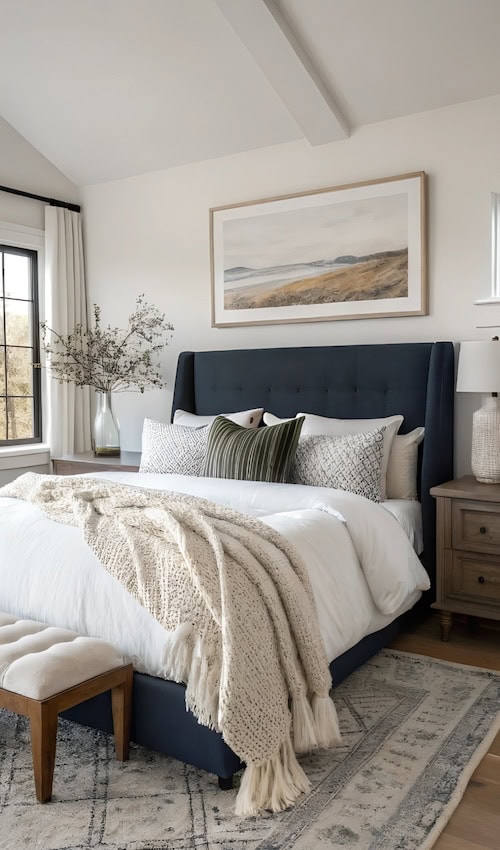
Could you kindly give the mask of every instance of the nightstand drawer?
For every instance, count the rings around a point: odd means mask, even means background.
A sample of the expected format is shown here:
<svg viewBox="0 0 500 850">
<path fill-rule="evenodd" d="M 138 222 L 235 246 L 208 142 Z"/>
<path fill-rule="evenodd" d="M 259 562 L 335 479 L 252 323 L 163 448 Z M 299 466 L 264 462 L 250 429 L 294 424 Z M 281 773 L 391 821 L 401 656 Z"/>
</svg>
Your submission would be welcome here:
<svg viewBox="0 0 500 850">
<path fill-rule="evenodd" d="M 480 503 L 455 500 L 452 504 L 452 548 L 500 555 L 500 506 L 489 505 L 486 507 Z"/>
<path fill-rule="evenodd" d="M 446 576 L 446 596 L 455 598 L 470 599 L 489 603 L 500 607 L 500 559 L 486 556 L 466 553 L 454 552 L 450 569 Z"/>
</svg>

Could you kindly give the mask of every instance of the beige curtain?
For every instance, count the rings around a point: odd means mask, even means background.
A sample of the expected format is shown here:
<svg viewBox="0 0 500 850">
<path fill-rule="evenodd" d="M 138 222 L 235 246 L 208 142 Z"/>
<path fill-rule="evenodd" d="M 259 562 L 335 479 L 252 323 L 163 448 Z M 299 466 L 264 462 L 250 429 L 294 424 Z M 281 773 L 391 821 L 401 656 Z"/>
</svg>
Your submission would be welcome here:
<svg viewBox="0 0 500 850">
<path fill-rule="evenodd" d="M 47 206 L 45 212 L 45 317 L 50 327 L 62 334 L 69 334 L 78 322 L 87 327 L 87 309 L 81 217 L 79 213 L 62 208 Z M 44 415 L 45 434 L 53 457 L 91 450 L 90 392 L 88 387 L 79 388 L 70 383 L 61 384 L 49 376 L 47 383 L 47 402 Z"/>
</svg>

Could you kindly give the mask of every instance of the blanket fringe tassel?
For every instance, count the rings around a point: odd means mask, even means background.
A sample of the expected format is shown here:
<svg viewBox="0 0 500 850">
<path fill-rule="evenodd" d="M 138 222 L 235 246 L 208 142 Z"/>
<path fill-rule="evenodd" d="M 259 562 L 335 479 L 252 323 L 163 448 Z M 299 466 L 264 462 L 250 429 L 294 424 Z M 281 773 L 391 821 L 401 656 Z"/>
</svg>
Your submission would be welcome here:
<svg viewBox="0 0 500 850">
<path fill-rule="evenodd" d="M 175 681 L 186 683 L 186 708 L 191 710 L 201 724 L 215 730 L 220 731 L 217 720 L 219 703 L 219 677 L 216 664 L 210 662 L 205 655 L 199 654 L 199 645 L 193 646 L 191 627 L 186 624 L 181 624 L 174 633 L 165 661 L 165 668 L 167 676 Z"/>
<path fill-rule="evenodd" d="M 312 698 L 312 711 L 317 744 L 321 748 L 329 748 L 341 742 L 341 737 L 337 713 L 332 699 L 328 696 L 321 696 L 315 693 Z"/>
<path fill-rule="evenodd" d="M 216 665 L 209 665 L 206 658 L 193 657 L 193 658 L 186 688 L 186 705 L 195 715 L 199 723 L 220 732 L 218 724 L 219 690 L 219 681 Z"/>
<path fill-rule="evenodd" d="M 341 742 L 341 737 L 336 710 L 332 699 L 328 696 L 323 697 L 316 694 L 312 698 L 311 704 L 304 696 L 292 698 L 292 725 L 294 749 L 296 753 L 306 753 L 318 748 L 328 748 Z"/>
<path fill-rule="evenodd" d="M 294 749 L 296 753 L 304 753 L 316 749 L 319 745 L 316 734 L 315 727 L 315 720 L 311 706 L 308 700 L 305 696 L 301 696 L 292 698 L 292 724 Z"/>
<path fill-rule="evenodd" d="M 181 624 L 175 632 L 173 640 L 165 660 L 166 673 L 168 673 L 168 678 L 172 678 L 178 682 L 186 682 L 192 662 L 193 654 L 193 648 L 190 630 L 185 624 Z"/>
<path fill-rule="evenodd" d="M 265 809 L 274 812 L 282 811 L 292 805 L 300 794 L 309 791 L 310 783 L 296 758 L 290 737 L 289 737 L 280 747 L 276 755 L 261 765 L 248 764 L 244 772 L 237 797 L 235 810 L 237 815 L 243 817 L 256 815 L 260 809 Z"/>
</svg>

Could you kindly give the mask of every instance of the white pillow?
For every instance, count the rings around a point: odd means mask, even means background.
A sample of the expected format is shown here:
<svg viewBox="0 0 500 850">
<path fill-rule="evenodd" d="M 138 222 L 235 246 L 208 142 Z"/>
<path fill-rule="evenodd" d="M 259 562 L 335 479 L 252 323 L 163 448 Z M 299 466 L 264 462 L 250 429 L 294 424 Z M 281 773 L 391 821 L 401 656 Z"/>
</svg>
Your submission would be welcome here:
<svg viewBox="0 0 500 850">
<path fill-rule="evenodd" d="M 263 408 L 259 408 L 228 414 L 219 414 L 239 425 L 246 428 L 257 428 L 260 423 L 263 412 Z M 189 427 L 198 428 L 205 425 L 211 425 L 217 415 L 199 416 L 181 409 L 175 411 L 173 420 L 174 424 Z"/>
<path fill-rule="evenodd" d="M 142 452 L 139 473 L 174 473 L 198 476 L 202 475 L 206 452 L 209 427 L 195 428 L 163 423 L 155 420 L 145 419 L 142 434 Z"/>
<path fill-rule="evenodd" d="M 418 446 L 423 440 L 425 431 L 424 427 L 418 427 L 405 435 L 396 435 L 393 440 L 387 471 L 386 486 L 386 498 L 391 499 L 417 499 L 417 480 Z"/>
<path fill-rule="evenodd" d="M 381 491 L 380 498 L 385 501 L 387 492 L 386 481 L 388 464 L 394 437 L 403 421 L 404 417 L 400 415 L 374 419 L 340 419 L 325 417 L 313 414 L 298 413 L 297 416 L 304 416 L 305 420 L 302 428 L 301 437 L 319 435 L 334 435 L 368 433 L 381 428 L 385 428 L 383 435 L 383 455 L 381 471 L 380 489 Z M 271 425 L 285 420 L 281 420 L 266 411 L 264 415 L 264 424 Z"/>
<path fill-rule="evenodd" d="M 384 439 L 383 428 L 366 433 L 339 435 L 318 435 L 301 437 L 296 451 L 293 472 L 293 483 L 315 486 L 342 489 L 359 495 L 376 502 L 380 501 L 380 486 Z"/>
<path fill-rule="evenodd" d="M 270 426 L 288 421 L 294 418 L 298 418 L 298 414 L 294 417 L 280 418 L 266 411 L 265 411 L 263 415 L 263 420 L 265 425 L 269 425 Z"/>
</svg>

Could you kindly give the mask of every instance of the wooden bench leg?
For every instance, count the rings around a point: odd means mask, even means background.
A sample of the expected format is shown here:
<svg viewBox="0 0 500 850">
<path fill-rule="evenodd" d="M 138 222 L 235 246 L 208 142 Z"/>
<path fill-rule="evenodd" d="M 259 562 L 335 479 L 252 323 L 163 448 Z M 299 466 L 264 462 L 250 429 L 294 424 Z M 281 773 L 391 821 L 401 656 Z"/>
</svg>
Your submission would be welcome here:
<svg viewBox="0 0 500 850">
<path fill-rule="evenodd" d="M 36 796 L 39 802 L 44 803 L 51 800 L 56 748 L 58 717 L 57 712 L 50 702 L 33 702 L 30 708 L 31 732 L 31 739 Z"/>
<path fill-rule="evenodd" d="M 112 689 L 111 695 L 116 758 L 121 761 L 126 761 L 129 757 L 129 749 L 131 718 L 132 690 L 133 684 L 133 671 L 131 666 L 127 669 L 125 681 Z"/>
</svg>

